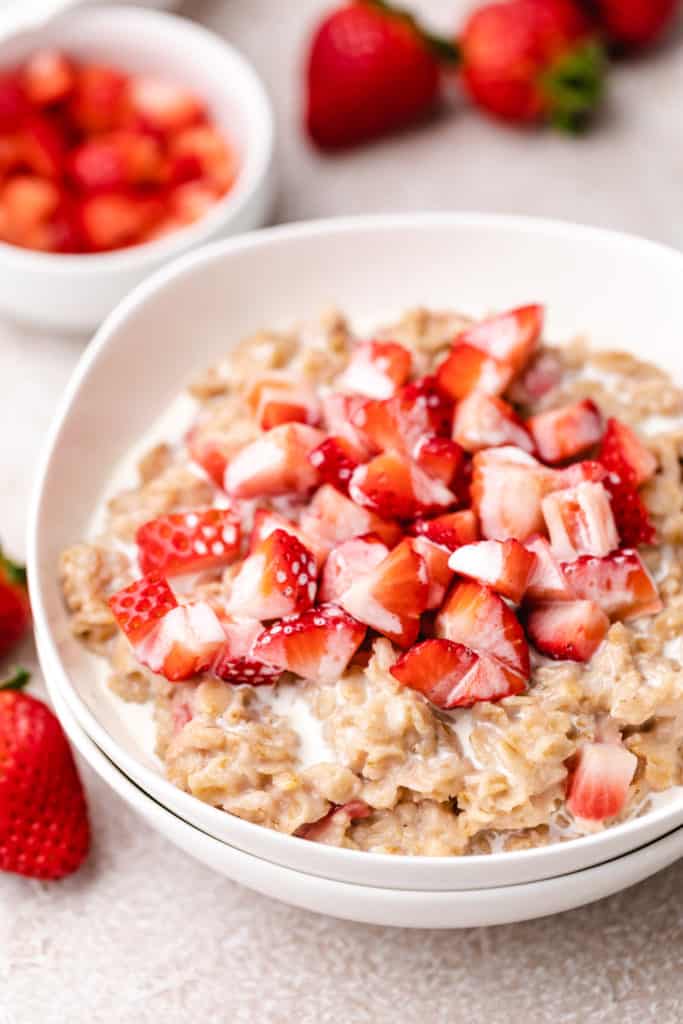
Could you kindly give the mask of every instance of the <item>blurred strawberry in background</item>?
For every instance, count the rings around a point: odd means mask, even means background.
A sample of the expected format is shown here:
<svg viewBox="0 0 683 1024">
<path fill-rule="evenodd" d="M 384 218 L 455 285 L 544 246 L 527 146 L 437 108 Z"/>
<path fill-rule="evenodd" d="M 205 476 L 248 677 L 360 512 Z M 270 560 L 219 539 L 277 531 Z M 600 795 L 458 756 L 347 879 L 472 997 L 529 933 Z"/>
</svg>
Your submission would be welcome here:
<svg viewBox="0 0 683 1024">
<path fill-rule="evenodd" d="M 8 559 L 0 550 L 0 657 L 4 657 L 15 647 L 24 634 L 30 621 L 30 609 L 26 581 L 25 569 Z"/>
<path fill-rule="evenodd" d="M 659 40 L 672 24 L 680 6 L 679 0 L 583 0 L 587 8 L 594 16 L 597 24 L 609 42 L 625 49 L 632 50 L 644 48 Z"/>
</svg>

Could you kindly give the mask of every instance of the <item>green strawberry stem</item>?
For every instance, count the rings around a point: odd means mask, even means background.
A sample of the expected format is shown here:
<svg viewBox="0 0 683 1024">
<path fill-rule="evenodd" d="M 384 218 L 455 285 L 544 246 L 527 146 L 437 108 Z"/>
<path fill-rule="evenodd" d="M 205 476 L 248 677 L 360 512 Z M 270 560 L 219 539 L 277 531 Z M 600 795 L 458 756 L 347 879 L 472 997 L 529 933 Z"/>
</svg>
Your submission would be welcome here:
<svg viewBox="0 0 683 1024">
<path fill-rule="evenodd" d="M 5 680 L 0 682 L 0 691 L 21 690 L 28 682 L 30 678 L 30 673 L 25 669 L 21 667 L 16 667 L 13 671 L 12 675 Z"/>
<path fill-rule="evenodd" d="M 576 49 L 560 57 L 542 78 L 541 88 L 546 99 L 552 125 L 562 131 L 575 135 L 585 129 L 592 114 L 601 100 L 604 90 L 606 67 L 606 58 L 604 49 L 600 43 L 591 39 Z"/>
<path fill-rule="evenodd" d="M 439 61 L 450 64 L 460 63 L 460 51 L 456 43 L 423 28 L 412 12 L 404 8 L 395 6 L 387 0 L 363 0 L 368 4 L 379 9 L 388 15 L 401 19 L 407 22 L 428 47 Z"/>
<path fill-rule="evenodd" d="M 27 583 L 26 571 L 25 567 L 15 563 L 5 556 L 1 546 L 0 548 L 0 573 L 4 573 L 7 579 L 10 583 L 25 587 Z"/>
</svg>

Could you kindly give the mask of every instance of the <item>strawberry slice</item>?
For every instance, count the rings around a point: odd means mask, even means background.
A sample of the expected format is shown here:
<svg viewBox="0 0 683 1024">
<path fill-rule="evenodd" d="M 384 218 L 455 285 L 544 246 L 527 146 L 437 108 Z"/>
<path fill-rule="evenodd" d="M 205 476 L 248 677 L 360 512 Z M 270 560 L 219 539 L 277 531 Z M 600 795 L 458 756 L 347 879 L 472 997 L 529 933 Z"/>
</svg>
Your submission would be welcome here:
<svg viewBox="0 0 683 1024">
<path fill-rule="evenodd" d="M 353 413 L 352 420 L 370 449 L 377 452 L 392 448 L 411 454 L 419 442 L 427 435 L 450 437 L 453 414 L 453 402 L 442 394 L 437 385 L 436 378 L 428 376 L 405 385 L 391 398 L 383 400 L 375 399 L 368 400 Z"/>
<path fill-rule="evenodd" d="M 253 648 L 254 656 L 279 669 L 292 672 L 306 679 L 328 684 L 338 680 L 365 637 L 366 627 L 334 605 L 326 604 L 309 610 L 301 614 L 286 617 L 261 633 Z"/>
<path fill-rule="evenodd" d="M 623 747 L 612 743 L 584 743 L 580 748 L 567 788 L 567 807 L 576 818 L 591 821 L 602 821 L 619 814 L 626 804 L 629 787 L 633 780 L 638 764 L 638 758 Z"/>
<path fill-rule="evenodd" d="M 572 600 L 568 601 L 542 603 L 530 609 L 526 622 L 526 627 L 529 638 L 539 652 L 555 660 L 589 661 L 604 639 L 609 628 L 609 620 L 598 604 L 588 600 Z"/>
<path fill-rule="evenodd" d="M 617 531 L 623 545 L 631 547 L 654 544 L 657 540 L 656 530 L 651 520 L 648 509 L 636 488 L 611 474 L 604 480 L 604 485 L 610 496 L 612 511 Z"/>
<path fill-rule="evenodd" d="M 493 659 L 480 656 L 461 644 L 444 639 L 431 639 L 422 642 L 402 655 L 389 671 L 402 684 L 420 692 L 439 708 L 470 707 L 481 701 L 496 701 L 522 691 L 525 686 L 524 679 Z"/>
<path fill-rule="evenodd" d="M 78 188 L 86 192 L 108 191 L 125 188 L 130 185 L 159 183 L 165 172 L 164 154 L 157 140 L 140 132 L 118 131 L 100 135 L 82 143 L 70 154 L 69 167 L 70 177 Z"/>
<path fill-rule="evenodd" d="M 146 126 L 163 133 L 174 133 L 200 121 L 204 114 L 203 106 L 195 94 L 176 83 L 150 76 L 136 76 L 131 79 L 129 93 L 131 108 Z"/>
<path fill-rule="evenodd" d="M 413 548 L 408 540 L 404 540 L 373 570 L 353 583 L 339 598 L 339 603 L 350 615 L 386 636 L 401 647 L 407 648 L 415 642 L 419 631 L 420 616 L 425 609 L 428 601 L 429 585 L 424 561 Z"/>
<path fill-rule="evenodd" d="M 461 545 L 472 543 L 478 539 L 479 535 L 477 518 L 474 512 L 468 508 L 457 512 L 450 513 L 430 519 L 416 519 L 410 528 L 411 535 L 424 536 L 434 543 L 452 552 Z"/>
<path fill-rule="evenodd" d="M 564 575 L 578 598 L 595 602 L 612 619 L 625 620 L 658 613 L 663 606 L 654 582 L 638 553 L 633 549 L 620 549 L 602 558 L 584 556 L 563 566 Z"/>
<path fill-rule="evenodd" d="M 604 482 L 608 474 L 604 467 L 597 461 L 585 460 L 556 471 L 556 478 L 557 489 L 563 489 L 573 487 L 583 482 Z"/>
<path fill-rule="evenodd" d="M 487 355 L 485 351 L 472 345 L 455 341 L 449 355 L 437 369 L 437 379 L 439 388 L 454 400 L 460 400 L 475 392 L 493 395 L 501 395 L 507 388 L 513 378 L 513 370 L 511 366 Z"/>
<path fill-rule="evenodd" d="M 369 448 L 360 430 L 353 425 L 355 414 L 367 404 L 367 399 L 357 395 L 344 395 L 332 392 L 326 392 L 321 397 L 322 412 L 324 424 L 329 434 L 342 439 L 349 445 L 357 461 L 365 461 L 369 454 Z"/>
<path fill-rule="evenodd" d="M 22 69 L 21 79 L 24 91 L 30 102 L 36 106 L 47 106 L 66 100 L 75 85 L 75 75 L 73 65 L 60 51 L 50 49 L 36 51 L 28 59 Z"/>
<path fill-rule="evenodd" d="M 316 448 L 309 455 L 309 460 L 323 483 L 329 483 L 347 495 L 350 480 L 353 472 L 359 463 L 355 456 L 355 451 L 352 445 L 342 437 L 328 437 Z"/>
<path fill-rule="evenodd" d="M 156 571 L 169 576 L 200 571 L 229 564 L 237 558 L 240 552 L 241 532 L 239 519 L 227 509 L 203 508 L 183 513 L 165 515 L 144 524 L 137 530 L 136 539 L 140 567 L 145 575 Z"/>
<path fill-rule="evenodd" d="M 524 595 L 536 560 L 534 554 L 513 538 L 505 541 L 489 540 L 462 546 L 451 554 L 448 563 L 449 568 L 457 574 L 465 576 L 491 588 L 515 603 L 519 603 Z"/>
<path fill-rule="evenodd" d="M 453 487 L 457 490 L 464 490 L 465 453 L 461 446 L 454 441 L 444 437 L 426 435 L 416 446 L 414 450 L 414 459 L 418 466 L 429 476 L 440 481 L 448 487 Z"/>
<path fill-rule="evenodd" d="M 530 669 L 528 645 L 522 628 L 514 613 L 501 597 L 490 589 L 475 582 L 459 582 L 453 588 L 436 618 L 435 627 L 438 636 L 470 647 L 477 653 L 493 657 L 515 673 L 527 679 Z"/>
<path fill-rule="evenodd" d="M 314 603 L 317 587 L 317 567 L 313 555 L 297 538 L 283 530 L 277 528 L 263 540 L 244 561 L 233 581 L 227 609 L 231 615 L 267 620 L 304 611 Z"/>
<path fill-rule="evenodd" d="M 526 542 L 525 547 L 536 556 L 528 582 L 525 596 L 527 600 L 533 602 L 570 600 L 576 596 L 560 563 L 555 557 L 549 543 L 546 538 L 538 536 Z"/>
<path fill-rule="evenodd" d="M 341 390 L 377 399 L 390 398 L 407 380 L 412 370 L 412 357 L 409 351 L 401 345 L 395 342 L 374 340 L 358 344 L 352 355 L 348 365 L 336 382 L 336 387 Z"/>
<path fill-rule="evenodd" d="M 112 192 L 93 195 L 85 198 L 80 205 L 80 222 L 86 244 L 92 251 L 105 251 L 123 247 L 140 241 L 147 230 L 160 219 L 164 211 L 164 204 L 158 196 Z"/>
<path fill-rule="evenodd" d="M 607 423 L 597 459 L 608 472 L 621 478 L 625 477 L 636 489 L 653 477 L 657 469 L 657 459 L 630 427 L 615 418 L 609 418 Z M 624 471 L 627 466 L 631 473 Z"/>
<path fill-rule="evenodd" d="M 80 65 L 77 70 L 75 87 L 69 100 L 69 114 L 79 131 L 86 135 L 109 131 L 122 126 L 129 113 L 128 92 L 128 78 L 116 69 L 104 65 L 94 64 Z"/>
<path fill-rule="evenodd" d="M 518 372 L 526 365 L 538 344 L 543 326 L 544 308 L 539 305 L 528 305 L 486 319 L 461 332 L 456 339 L 457 343 L 470 345 L 483 351 L 500 362 L 509 364 L 514 372 Z"/>
<path fill-rule="evenodd" d="M 542 466 L 526 453 L 516 448 L 504 447 L 474 454 L 471 490 L 473 508 L 479 517 L 483 538 L 503 540 L 513 538 L 523 542 L 532 535 L 545 531 L 542 504 L 544 497 L 555 485 L 554 472 Z"/>
<path fill-rule="evenodd" d="M 132 645 L 138 644 L 155 627 L 163 616 L 177 606 L 177 601 L 166 579 L 161 574 L 155 573 L 137 580 L 133 583 L 112 595 L 107 602 L 121 629 Z"/>
<path fill-rule="evenodd" d="M 375 457 L 369 462 L 356 468 L 353 473 L 349 485 L 349 496 L 359 505 L 367 507 L 384 518 L 409 519 L 420 514 L 445 508 L 455 503 L 455 496 L 442 482 L 429 476 L 415 463 L 400 453 L 389 451 Z"/>
<path fill-rule="evenodd" d="M 532 451 L 533 443 L 524 425 L 509 404 L 496 396 L 475 392 L 460 402 L 456 410 L 453 428 L 453 439 L 467 451 L 474 452 L 487 448 L 512 445 L 528 452 Z"/>
<path fill-rule="evenodd" d="M 296 523 L 282 515 L 269 509 L 258 508 L 254 514 L 252 530 L 250 537 L 249 554 L 253 553 L 262 541 L 276 530 L 282 530 L 298 539 L 302 545 L 312 553 L 319 569 L 323 567 L 331 546 L 327 543 L 321 543 L 316 536 L 306 534 Z"/>
<path fill-rule="evenodd" d="M 429 585 L 426 610 L 433 610 L 440 607 L 453 577 L 453 572 L 449 567 L 449 554 L 447 550 L 431 541 L 425 536 L 417 536 L 409 541 L 413 548 L 424 561 Z"/>
<path fill-rule="evenodd" d="M 297 423 L 288 423 L 274 428 L 241 449 L 229 463 L 225 473 L 225 490 L 234 497 L 251 498 L 290 493 L 304 493 L 317 484 L 317 472 L 310 463 L 308 456 L 324 439 L 322 432 L 312 427 Z"/>
<path fill-rule="evenodd" d="M 342 805 L 334 806 L 325 816 L 317 821 L 300 827 L 294 834 L 299 838 L 336 846 L 340 846 L 340 838 L 353 821 L 365 819 L 372 814 L 372 809 L 364 801 L 354 800 Z"/>
<path fill-rule="evenodd" d="M 581 455 L 600 441 L 604 428 L 602 416 L 594 401 L 585 400 L 533 416 L 526 423 L 540 457 L 544 462 L 552 464 L 561 463 Z"/>
<path fill-rule="evenodd" d="M 640 544 L 652 544 L 656 538 L 648 510 L 638 492 L 638 486 L 656 471 L 656 460 L 632 431 L 618 420 L 611 419 L 608 423 L 598 459 L 608 472 L 604 483 L 611 496 L 613 512 L 619 534 L 624 545 L 634 547 Z"/>
<path fill-rule="evenodd" d="M 252 651 L 253 645 L 263 631 L 262 622 L 252 619 L 235 619 L 231 620 L 221 620 L 225 635 L 225 642 L 219 651 L 212 666 L 212 671 L 217 677 L 235 685 L 245 684 L 254 685 L 272 685 L 280 678 L 281 670 L 274 666 L 264 663 L 253 656 Z"/>
<path fill-rule="evenodd" d="M 225 634 L 217 615 L 208 603 L 199 601 L 186 605 L 180 605 L 167 612 L 154 628 L 135 646 L 136 656 L 141 663 L 170 681 L 181 681 L 192 677 L 209 668 L 225 641 Z"/>
<path fill-rule="evenodd" d="M 299 384 L 292 375 L 282 372 L 273 372 L 257 377 L 245 395 L 248 404 L 262 429 L 267 430 L 286 422 L 299 422 L 317 426 L 320 421 L 320 406 L 313 392 Z"/>
<path fill-rule="evenodd" d="M 327 544 L 329 548 L 351 538 L 371 533 L 378 535 L 380 539 L 390 547 L 396 544 L 402 535 L 399 525 L 381 518 L 373 512 L 356 504 L 329 484 L 324 484 L 315 493 L 308 507 L 302 514 L 300 520 L 300 527 L 306 535 L 315 538 L 318 543 Z"/>
<path fill-rule="evenodd" d="M 619 539 L 608 494 L 602 483 L 583 482 L 574 487 L 548 494 L 542 501 L 542 510 L 550 536 L 553 553 L 562 561 L 571 561 L 582 555 L 605 556 L 619 545 Z"/>
<path fill-rule="evenodd" d="M 356 579 L 369 573 L 389 555 L 389 548 L 374 534 L 352 538 L 343 542 L 332 549 L 325 564 L 319 591 L 319 601 L 324 602 L 334 602 L 351 586 Z"/>
</svg>

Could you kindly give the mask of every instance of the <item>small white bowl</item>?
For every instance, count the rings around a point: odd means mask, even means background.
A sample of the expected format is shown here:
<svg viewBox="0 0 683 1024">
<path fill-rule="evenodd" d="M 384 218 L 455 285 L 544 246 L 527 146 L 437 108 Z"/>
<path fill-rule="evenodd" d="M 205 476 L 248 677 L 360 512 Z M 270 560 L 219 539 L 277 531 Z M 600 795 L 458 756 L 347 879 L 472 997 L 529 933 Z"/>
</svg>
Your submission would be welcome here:
<svg viewBox="0 0 683 1024">
<path fill-rule="evenodd" d="M 273 165 L 274 123 L 271 107 L 263 85 L 251 66 L 233 47 L 203 27 L 175 15 L 131 6 L 94 6 L 73 9 L 36 30 L 22 33 L 3 42 L 0 67 L 13 67 L 36 49 L 47 46 L 58 47 L 80 59 L 108 62 L 127 71 L 160 75 L 187 86 L 205 100 L 212 119 L 237 149 L 242 166 L 234 187 L 208 214 L 195 223 L 159 240 L 108 253 L 79 255 L 41 253 L 0 242 L 0 310 L 23 322 L 60 330 L 85 331 L 93 329 L 131 288 L 164 264 L 196 245 L 261 226 L 267 220 L 273 197 Z"/>
<path fill-rule="evenodd" d="M 618 347 L 650 357 L 683 381 L 683 359 L 678 342 L 683 330 L 683 254 L 637 238 L 558 222 L 471 214 L 420 214 L 341 219 L 277 228 L 217 244 L 186 256 L 138 288 L 107 320 L 84 355 L 64 397 L 43 454 L 30 516 L 28 558 L 35 625 L 44 653 L 46 671 L 87 734 L 134 781 L 177 815 L 236 848 L 288 867 L 340 881 L 411 890 L 474 889 L 524 883 L 572 872 L 629 852 L 683 824 L 683 795 L 639 818 L 588 837 L 529 850 L 470 857 L 407 857 L 365 853 L 304 842 L 229 815 L 173 787 L 154 758 L 151 730 L 139 730 L 139 711 L 116 698 L 104 685 L 100 665 L 71 635 L 56 576 L 60 550 L 88 534 L 92 514 L 118 461 L 142 437 L 198 367 L 209 364 L 244 335 L 264 326 L 286 326 L 337 302 L 363 330 L 414 305 L 463 309 L 474 314 L 538 300 L 548 304 L 548 338 L 562 339 L 586 330 L 597 347 Z"/>
</svg>

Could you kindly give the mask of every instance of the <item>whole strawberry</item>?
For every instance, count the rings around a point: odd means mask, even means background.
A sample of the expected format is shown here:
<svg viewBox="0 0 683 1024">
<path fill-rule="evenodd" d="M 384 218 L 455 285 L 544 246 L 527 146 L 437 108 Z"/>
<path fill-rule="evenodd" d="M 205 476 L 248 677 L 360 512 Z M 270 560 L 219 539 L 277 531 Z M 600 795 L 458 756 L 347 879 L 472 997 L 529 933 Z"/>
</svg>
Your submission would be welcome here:
<svg viewBox="0 0 683 1024">
<path fill-rule="evenodd" d="M 331 150 L 350 147 L 401 129 L 423 118 L 433 110 L 438 99 L 440 78 L 438 57 L 447 58 L 453 55 L 452 48 L 422 32 L 412 17 L 378 0 L 354 0 L 332 11 L 317 28 L 311 43 L 306 74 L 306 127 L 312 141 L 322 149 Z"/>
<path fill-rule="evenodd" d="M 26 574 L 24 568 L 12 562 L 4 556 L 0 548 L 0 658 L 8 653 L 21 638 L 27 627 L 30 620 L 30 609 L 26 584 Z"/>
<path fill-rule="evenodd" d="M 680 8 L 679 0 L 588 0 L 588 8 L 594 16 L 599 27 L 608 41 L 623 49 L 634 50 L 646 47 L 656 42 L 673 22 Z"/>
<path fill-rule="evenodd" d="M 477 105 L 494 116 L 515 123 L 549 121 L 562 130 L 575 132 L 583 128 L 601 98 L 604 79 L 604 52 L 592 33 L 588 22 L 572 0 L 508 0 L 488 4 L 475 10 L 466 23 L 460 37 L 462 79 L 467 91 Z"/>
<path fill-rule="evenodd" d="M 56 880 L 70 874 L 80 866 L 89 849 L 90 833 L 84 794 L 72 754 L 58 720 L 42 702 L 20 691 L 29 674 L 19 669 L 12 679 L 0 686 L 0 869 L 43 880 Z"/>
</svg>

